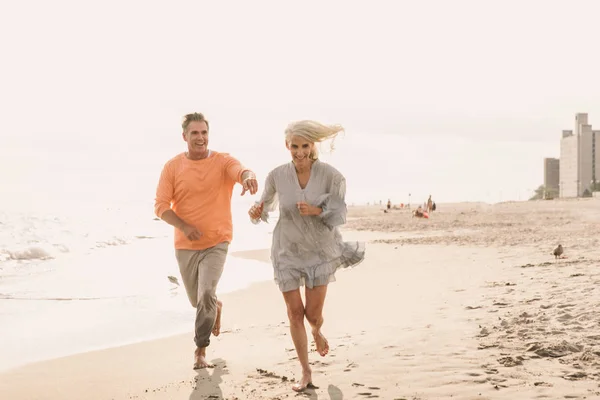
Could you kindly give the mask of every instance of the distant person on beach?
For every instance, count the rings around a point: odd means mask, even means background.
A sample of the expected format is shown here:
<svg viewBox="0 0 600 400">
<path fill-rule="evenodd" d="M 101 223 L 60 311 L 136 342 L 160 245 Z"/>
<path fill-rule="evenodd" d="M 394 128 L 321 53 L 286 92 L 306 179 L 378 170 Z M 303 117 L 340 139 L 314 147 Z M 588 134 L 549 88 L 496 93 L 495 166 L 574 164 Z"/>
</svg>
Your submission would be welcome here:
<svg viewBox="0 0 600 400">
<path fill-rule="evenodd" d="M 392 206 L 391 201 L 389 198 L 387 204 L 387 209 L 388 211 L 391 210 L 391 204 Z"/>
<path fill-rule="evenodd" d="M 419 205 L 417 209 L 413 211 L 413 217 L 424 217 L 423 209 L 421 205 Z"/>
<path fill-rule="evenodd" d="M 155 211 L 157 216 L 175 228 L 174 239 L 175 253 L 184 285 L 189 299 L 196 311 L 194 340 L 196 345 L 194 369 L 205 368 L 210 366 L 206 358 L 206 349 L 209 345 L 211 333 L 217 337 L 220 332 L 222 303 L 217 300 L 216 293 L 217 285 L 222 273 L 233 231 L 231 209 L 231 197 L 235 184 L 239 183 L 243 186 L 242 195 L 248 192 L 255 194 L 259 188 L 254 172 L 244 168 L 238 160 L 228 154 L 209 150 L 209 123 L 201 113 L 193 113 L 185 116 L 182 125 L 182 136 L 187 145 L 187 151 L 172 158 L 163 167 L 156 190 Z"/>
<path fill-rule="evenodd" d="M 322 313 L 328 284 L 334 281 L 336 269 L 357 265 L 364 259 L 365 247 L 364 242 L 344 242 L 338 227 L 346 222 L 347 211 L 345 202 L 346 184 L 345 177 L 332 166 L 319 160 L 316 144 L 328 139 L 333 139 L 344 129 L 338 125 L 325 125 L 312 121 L 301 121 L 289 124 L 285 132 L 286 147 L 290 152 L 292 161 L 273 169 L 267 176 L 261 200 L 248 211 L 253 221 L 268 221 L 268 214 L 279 207 L 279 218 L 273 232 L 271 255 L 275 281 L 282 293 L 286 304 L 292 338 L 302 369 L 302 377 L 291 389 L 300 392 L 312 386 L 312 373 L 308 357 L 308 344 L 304 318 L 310 325 L 317 351 L 323 357 L 329 352 L 329 344 L 321 330 L 323 319 Z M 305 305 L 302 300 L 300 289 L 305 284 Z"/>
<path fill-rule="evenodd" d="M 431 195 L 429 195 L 429 199 L 428 197 L 426 208 L 428 213 L 431 213 L 432 209 L 433 203 Z"/>
</svg>

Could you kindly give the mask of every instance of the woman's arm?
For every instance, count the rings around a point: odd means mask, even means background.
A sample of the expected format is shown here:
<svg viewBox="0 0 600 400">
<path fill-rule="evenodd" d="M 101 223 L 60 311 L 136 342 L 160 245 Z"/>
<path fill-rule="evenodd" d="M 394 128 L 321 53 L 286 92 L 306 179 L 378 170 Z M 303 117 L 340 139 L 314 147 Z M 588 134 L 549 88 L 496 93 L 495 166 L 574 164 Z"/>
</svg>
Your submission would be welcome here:
<svg viewBox="0 0 600 400">
<path fill-rule="evenodd" d="M 325 225 L 332 229 L 337 226 L 342 225 L 346 223 L 347 209 L 345 201 L 346 187 L 346 181 L 344 176 L 339 173 L 337 173 L 332 180 L 328 193 L 320 197 L 316 205 L 317 207 L 321 208 L 319 216 Z"/>
<path fill-rule="evenodd" d="M 277 206 L 278 202 L 278 198 L 273 171 L 271 171 L 267 176 L 264 187 L 263 192 L 259 201 L 258 200 L 258 205 L 260 213 L 260 220 L 268 223 L 268 219 L 269 213 L 275 210 Z M 251 209 L 249 213 L 251 216 L 253 211 L 251 207 Z"/>
</svg>

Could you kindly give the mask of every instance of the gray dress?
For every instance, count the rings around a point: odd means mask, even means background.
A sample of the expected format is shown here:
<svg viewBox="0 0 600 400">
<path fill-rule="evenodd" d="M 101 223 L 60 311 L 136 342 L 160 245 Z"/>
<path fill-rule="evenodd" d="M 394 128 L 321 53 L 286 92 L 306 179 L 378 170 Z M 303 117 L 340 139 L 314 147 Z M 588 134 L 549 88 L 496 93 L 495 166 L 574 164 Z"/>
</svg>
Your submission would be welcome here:
<svg viewBox="0 0 600 400">
<path fill-rule="evenodd" d="M 310 288 L 334 282 L 336 269 L 357 265 L 365 258 L 365 242 L 344 242 L 338 227 L 346 222 L 346 210 L 345 198 L 346 186 L 344 176 L 329 164 L 316 160 L 312 165 L 310 178 L 305 188 L 301 189 L 293 162 L 278 166 L 268 174 L 261 200 L 264 204 L 262 220 L 268 223 L 268 215 L 279 206 L 279 218 L 273 233 L 271 255 L 275 281 L 282 292 L 294 290 L 304 285 Z M 304 201 L 311 205 L 321 207 L 324 211 L 318 216 L 301 216 L 297 207 L 299 201 Z"/>
</svg>

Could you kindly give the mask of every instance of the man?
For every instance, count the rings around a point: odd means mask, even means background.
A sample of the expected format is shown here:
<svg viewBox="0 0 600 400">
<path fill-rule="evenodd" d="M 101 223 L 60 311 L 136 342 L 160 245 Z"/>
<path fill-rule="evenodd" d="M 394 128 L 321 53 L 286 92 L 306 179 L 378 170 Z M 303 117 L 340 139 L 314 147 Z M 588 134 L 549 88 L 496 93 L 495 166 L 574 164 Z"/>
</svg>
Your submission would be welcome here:
<svg viewBox="0 0 600 400">
<path fill-rule="evenodd" d="M 187 145 L 187 152 L 177 155 L 164 165 L 156 191 L 155 212 L 157 216 L 175 228 L 174 241 L 176 257 L 187 294 L 192 306 L 196 308 L 195 331 L 194 341 L 196 345 L 194 369 L 211 367 L 206 358 L 206 348 L 210 343 L 210 335 L 218 336 L 220 332 L 220 323 L 222 304 L 216 297 L 216 288 L 222 273 L 229 245 L 233 237 L 231 206 L 232 192 L 236 182 L 243 185 L 242 196 L 248 191 L 253 195 L 258 191 L 258 185 L 255 174 L 242 166 L 240 162 L 228 154 L 209 150 L 209 123 L 201 113 L 193 113 L 185 116 L 182 125 L 183 131 L 182 136 Z"/>
</svg>

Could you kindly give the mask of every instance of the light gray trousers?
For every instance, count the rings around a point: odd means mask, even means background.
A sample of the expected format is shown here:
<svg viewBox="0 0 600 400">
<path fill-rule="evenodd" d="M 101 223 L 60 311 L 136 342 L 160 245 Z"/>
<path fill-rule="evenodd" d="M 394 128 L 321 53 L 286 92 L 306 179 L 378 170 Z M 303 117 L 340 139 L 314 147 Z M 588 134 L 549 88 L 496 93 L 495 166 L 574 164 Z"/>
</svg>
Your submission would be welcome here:
<svg viewBox="0 0 600 400">
<path fill-rule="evenodd" d="M 207 347 L 210 343 L 210 337 L 215 323 L 217 312 L 217 298 L 216 293 L 217 285 L 222 274 L 228 251 L 229 243 L 223 242 L 213 247 L 202 250 L 184 250 L 176 249 L 176 256 L 183 282 L 191 305 L 196 308 L 195 331 L 194 341 L 197 347 Z"/>
</svg>

